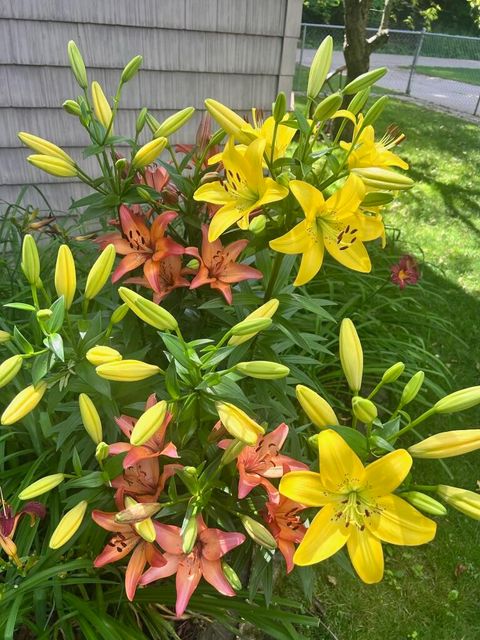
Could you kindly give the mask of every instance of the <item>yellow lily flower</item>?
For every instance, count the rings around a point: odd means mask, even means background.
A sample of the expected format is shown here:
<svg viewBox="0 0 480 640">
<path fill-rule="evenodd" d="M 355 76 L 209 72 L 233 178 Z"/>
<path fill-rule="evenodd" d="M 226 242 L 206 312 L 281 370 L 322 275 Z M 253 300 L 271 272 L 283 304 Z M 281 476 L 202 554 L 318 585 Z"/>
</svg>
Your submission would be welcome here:
<svg viewBox="0 0 480 640">
<path fill-rule="evenodd" d="M 381 231 L 375 218 L 363 214 L 358 210 L 366 191 L 362 182 L 357 176 L 350 175 L 343 187 L 338 189 L 326 202 L 321 192 L 308 183 L 297 180 L 289 181 L 290 189 L 300 204 L 305 214 L 305 219 L 284 235 L 271 241 L 269 246 L 276 251 L 288 254 L 303 254 L 299 271 L 294 282 L 296 286 L 305 284 L 315 276 L 322 266 L 325 248 L 338 262 L 351 269 L 362 272 L 369 272 L 371 268 L 370 258 L 362 241 L 381 236 Z"/>
<path fill-rule="evenodd" d="M 215 214 L 209 227 L 209 242 L 213 242 L 228 228 L 236 223 L 245 231 L 248 227 L 250 214 L 255 210 L 269 203 L 284 199 L 288 194 L 288 189 L 278 184 L 271 177 L 264 177 L 262 164 L 266 143 L 264 139 L 257 139 L 248 146 L 243 154 L 235 149 L 233 138 L 230 138 L 221 157 L 225 168 L 225 178 L 221 180 L 207 183 L 199 187 L 194 194 L 194 199 L 198 201 L 204 201 L 214 204 L 223 205 Z"/>
<path fill-rule="evenodd" d="M 348 152 L 352 147 L 353 141 L 355 141 L 353 149 L 348 157 L 348 165 L 351 170 L 357 168 L 379 167 L 386 168 L 391 166 L 395 166 L 404 169 L 408 169 L 409 165 L 398 156 L 389 150 L 401 142 L 406 137 L 395 128 L 389 128 L 384 136 L 379 142 L 375 142 L 375 134 L 373 126 L 369 125 L 364 128 L 360 133 L 359 137 L 355 140 L 360 130 L 363 124 L 363 116 L 360 115 L 354 128 L 352 143 L 340 142 L 340 146 Z"/>
<path fill-rule="evenodd" d="M 368 584 L 378 582 L 383 578 L 384 565 L 381 541 L 399 545 L 420 545 L 432 540 L 436 531 L 436 523 L 426 517 L 405 501 L 392 493 L 403 481 L 410 471 L 412 459 L 408 452 L 402 449 L 394 451 L 365 467 L 355 453 L 335 431 L 328 429 L 318 433 L 320 472 L 298 471 L 287 473 L 281 480 L 279 489 L 281 494 L 304 505 L 322 507 L 310 525 L 294 556 L 294 563 L 301 566 L 314 564 L 332 556 L 346 544 L 353 565 L 360 578 Z"/>
</svg>

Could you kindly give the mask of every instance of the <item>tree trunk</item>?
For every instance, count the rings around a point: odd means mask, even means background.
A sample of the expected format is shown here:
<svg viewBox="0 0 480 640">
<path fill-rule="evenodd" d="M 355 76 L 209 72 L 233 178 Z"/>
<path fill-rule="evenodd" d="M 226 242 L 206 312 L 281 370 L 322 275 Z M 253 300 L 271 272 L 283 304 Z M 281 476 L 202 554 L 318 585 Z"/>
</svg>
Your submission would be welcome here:
<svg viewBox="0 0 480 640">
<path fill-rule="evenodd" d="M 347 83 L 369 70 L 369 66 L 370 46 L 366 37 L 366 31 L 368 16 L 371 0 L 344 0 L 345 31 L 344 44 L 344 54 L 347 67 Z"/>
</svg>

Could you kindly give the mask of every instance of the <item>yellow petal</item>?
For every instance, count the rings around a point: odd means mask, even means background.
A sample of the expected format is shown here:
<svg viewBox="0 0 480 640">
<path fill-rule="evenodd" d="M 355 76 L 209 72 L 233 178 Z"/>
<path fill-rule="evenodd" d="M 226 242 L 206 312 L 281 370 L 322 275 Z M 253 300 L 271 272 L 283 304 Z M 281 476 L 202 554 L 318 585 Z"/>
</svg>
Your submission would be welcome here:
<svg viewBox="0 0 480 640">
<path fill-rule="evenodd" d="M 335 238 L 331 238 L 326 235 L 324 239 L 326 249 L 334 259 L 348 268 L 363 273 L 369 273 L 371 270 L 371 264 L 368 252 L 358 236 L 356 242 L 350 245 L 338 244 Z M 347 247 L 341 249 L 340 247 Z"/>
<path fill-rule="evenodd" d="M 222 233 L 228 228 L 237 222 L 242 216 L 243 212 L 238 210 L 234 205 L 230 204 L 226 205 L 216 212 L 211 221 L 209 228 L 208 241 L 212 242 L 219 238 Z"/>
<path fill-rule="evenodd" d="M 317 242 L 308 249 L 303 254 L 299 270 L 296 278 L 294 282 L 294 286 L 300 286 L 305 284 L 311 280 L 317 274 L 321 267 L 323 262 L 324 250 L 323 243 Z"/>
<path fill-rule="evenodd" d="M 342 218 L 351 215 L 357 211 L 365 195 L 365 187 L 362 181 L 358 176 L 351 174 L 346 181 L 343 187 L 337 190 L 327 201 L 325 205 L 327 210 L 335 212 L 336 217 Z"/>
<path fill-rule="evenodd" d="M 279 490 L 281 494 L 299 503 L 309 506 L 323 506 L 340 499 L 344 496 L 340 494 L 334 494 L 326 490 L 323 484 L 319 473 L 308 471 L 293 471 L 284 475 L 280 481 Z"/>
<path fill-rule="evenodd" d="M 366 467 L 365 474 L 365 479 L 366 485 L 364 491 L 372 496 L 384 496 L 390 493 L 394 490 L 401 484 L 408 474 L 412 465 L 412 459 L 409 453 L 405 449 L 400 449 L 391 452 Z"/>
<path fill-rule="evenodd" d="M 383 550 L 380 541 L 365 528 L 362 532 L 357 526 L 353 526 L 351 534 L 347 542 L 347 547 L 351 561 L 358 575 L 362 581 L 368 584 L 372 584 L 380 582 L 383 576 L 384 566 Z"/>
<path fill-rule="evenodd" d="M 375 510 L 370 517 L 365 518 L 365 524 L 375 536 L 386 542 L 393 544 L 410 546 L 423 544 L 432 540 L 436 532 L 436 523 L 422 515 L 419 511 L 397 496 L 391 494 L 375 500 L 379 510 Z"/>
<path fill-rule="evenodd" d="M 320 191 L 308 183 L 298 180 L 292 180 L 289 184 L 290 189 L 302 208 L 306 216 L 313 219 L 319 211 L 323 210 L 325 203 L 324 197 Z"/>
<path fill-rule="evenodd" d="M 230 403 L 224 402 L 216 402 L 216 408 L 221 421 L 226 430 L 235 438 L 245 443 L 250 446 L 256 444 L 259 435 L 263 435 L 264 429 L 256 422 L 251 418 L 242 410 Z"/>
<path fill-rule="evenodd" d="M 331 429 L 327 429 L 319 433 L 318 439 L 320 463 L 320 469 L 321 479 L 326 489 L 334 493 L 344 493 L 362 488 L 364 484 L 365 470 L 363 465 L 359 458 L 340 435 Z"/>
<path fill-rule="evenodd" d="M 330 557 L 345 545 L 351 533 L 352 528 L 346 528 L 343 519 L 339 520 L 335 519 L 335 509 L 334 505 L 327 505 L 319 511 L 310 525 L 305 536 L 296 551 L 293 560 L 296 565 L 303 566 L 314 564 L 322 561 Z"/>
<path fill-rule="evenodd" d="M 218 204 L 222 205 L 231 200 L 231 198 L 222 186 L 219 180 L 212 182 L 208 182 L 200 186 L 194 193 L 194 200 L 208 202 L 214 204 Z"/>
<path fill-rule="evenodd" d="M 306 220 L 299 223 L 288 232 L 282 236 L 270 241 L 270 247 L 275 251 L 288 254 L 295 254 L 302 253 L 312 246 L 312 239 L 306 232 Z"/>
<path fill-rule="evenodd" d="M 278 201 L 284 199 L 289 193 L 287 188 L 279 184 L 271 178 L 268 177 L 263 180 L 262 189 L 262 194 L 259 200 L 255 204 L 255 209 L 266 204 Z"/>
</svg>

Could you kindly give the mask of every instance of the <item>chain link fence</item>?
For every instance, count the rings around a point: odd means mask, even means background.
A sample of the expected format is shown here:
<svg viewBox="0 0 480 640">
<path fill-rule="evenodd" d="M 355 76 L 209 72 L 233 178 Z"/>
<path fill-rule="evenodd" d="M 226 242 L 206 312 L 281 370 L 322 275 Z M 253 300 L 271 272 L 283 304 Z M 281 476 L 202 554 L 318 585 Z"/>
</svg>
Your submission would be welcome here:
<svg viewBox="0 0 480 640">
<path fill-rule="evenodd" d="M 480 38 L 431 33 L 423 31 L 389 30 L 389 38 L 386 44 L 371 54 L 370 61 L 370 68 L 385 66 L 390 70 L 376 86 L 380 92 L 392 94 L 404 94 L 454 110 L 480 116 Z M 294 91 L 306 92 L 308 71 L 319 43 L 328 35 L 332 35 L 334 41 L 333 74 L 329 82 L 331 90 L 335 90 L 346 78 L 345 62 L 342 49 L 343 45 L 344 30 L 343 26 L 310 24 L 303 23 L 297 56 L 297 64 L 294 82 Z M 367 29 L 368 38 L 376 33 L 376 29 Z"/>
</svg>

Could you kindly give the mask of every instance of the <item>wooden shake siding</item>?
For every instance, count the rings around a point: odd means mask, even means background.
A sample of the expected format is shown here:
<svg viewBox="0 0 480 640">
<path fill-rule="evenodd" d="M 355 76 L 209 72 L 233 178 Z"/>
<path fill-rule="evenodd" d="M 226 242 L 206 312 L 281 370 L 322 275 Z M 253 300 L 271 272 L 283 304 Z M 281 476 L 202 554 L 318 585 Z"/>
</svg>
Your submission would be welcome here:
<svg viewBox="0 0 480 640">
<path fill-rule="evenodd" d="M 32 167 L 24 160 L 28 154 L 15 135 L 20 130 L 31 132 L 59 144 L 86 168 L 92 165 L 92 160 L 81 160 L 81 150 L 88 142 L 85 132 L 78 122 L 61 109 L 62 101 L 80 94 L 68 65 L 66 46 L 70 39 L 75 40 L 85 59 L 89 80 L 98 79 L 108 97 L 114 94 L 121 70 L 134 55 L 141 54 L 144 60 L 141 72 L 124 87 L 121 110 L 115 130 L 120 134 L 132 135 L 138 110 L 146 105 L 160 122 L 174 111 L 190 105 L 202 110 L 204 98 L 214 97 L 237 111 L 247 111 L 252 105 L 268 110 L 278 90 L 290 92 L 295 66 L 295 54 L 300 27 L 302 0 L 135 0 L 0 0 L 0 200 L 14 201 L 22 185 L 31 183 L 39 186 L 56 209 L 66 209 L 72 200 L 88 193 L 88 189 L 73 180 L 54 178 Z M 198 120 L 194 118 L 180 133 L 176 140 L 187 141 L 193 138 Z M 36 205 L 40 202 L 33 191 L 29 201 Z"/>
</svg>

